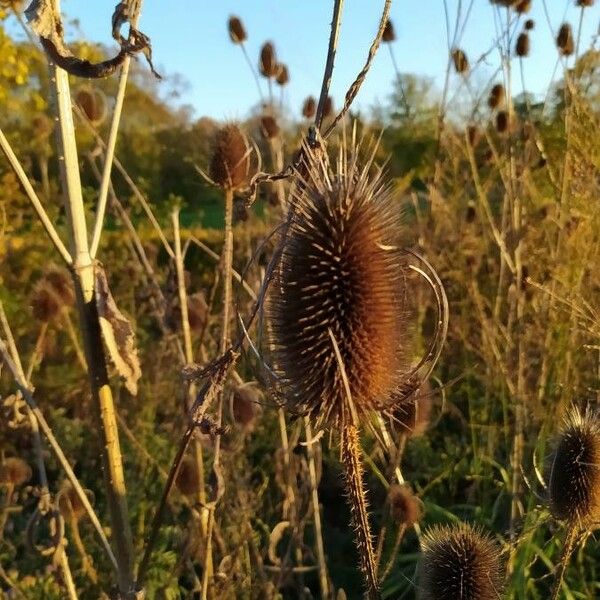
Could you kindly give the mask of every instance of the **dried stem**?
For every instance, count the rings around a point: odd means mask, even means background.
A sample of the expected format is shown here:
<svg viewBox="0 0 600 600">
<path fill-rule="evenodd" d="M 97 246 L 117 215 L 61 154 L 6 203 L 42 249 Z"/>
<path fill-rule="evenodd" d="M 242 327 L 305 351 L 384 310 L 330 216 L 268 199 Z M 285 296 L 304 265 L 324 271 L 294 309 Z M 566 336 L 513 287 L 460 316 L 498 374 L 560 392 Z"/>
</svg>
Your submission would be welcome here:
<svg viewBox="0 0 600 600">
<path fill-rule="evenodd" d="M 555 574 L 551 600 L 559 600 L 564 575 L 575 546 L 578 534 L 578 528 L 574 526 L 571 526 L 565 538 L 565 542 L 557 572 Z"/>
</svg>

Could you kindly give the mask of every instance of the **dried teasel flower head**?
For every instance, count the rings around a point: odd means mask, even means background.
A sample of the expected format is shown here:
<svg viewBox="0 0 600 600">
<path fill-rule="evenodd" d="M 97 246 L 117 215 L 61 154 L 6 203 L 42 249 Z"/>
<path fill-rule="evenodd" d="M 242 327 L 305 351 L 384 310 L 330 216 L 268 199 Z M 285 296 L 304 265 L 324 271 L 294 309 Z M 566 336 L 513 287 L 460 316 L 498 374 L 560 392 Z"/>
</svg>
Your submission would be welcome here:
<svg viewBox="0 0 600 600">
<path fill-rule="evenodd" d="M 387 501 L 389 505 L 391 518 L 399 525 L 409 528 L 422 519 L 423 511 L 423 505 L 420 499 L 416 496 L 408 485 L 392 485 L 388 492 Z"/>
<path fill-rule="evenodd" d="M 600 522 L 600 416 L 590 410 L 583 413 L 574 408 L 569 414 L 558 437 L 551 461 L 548 490 L 551 512 L 555 518 L 585 525 Z"/>
<path fill-rule="evenodd" d="M 527 19 L 524 24 L 524 29 L 527 31 L 532 31 L 535 27 L 535 21 L 532 19 Z"/>
<path fill-rule="evenodd" d="M 474 148 L 477 146 L 481 138 L 481 133 L 478 126 L 474 124 L 471 124 L 467 126 L 466 134 L 467 132 L 467 138 L 470 146 Z"/>
<path fill-rule="evenodd" d="M 75 303 L 75 295 L 73 287 L 73 283 L 71 278 L 66 270 L 62 268 L 54 266 L 50 266 L 46 271 L 44 275 L 44 279 L 55 293 L 64 305 L 71 306 Z"/>
<path fill-rule="evenodd" d="M 401 223 L 400 215 L 394 205 L 392 191 L 379 170 L 371 174 L 371 161 L 360 167 L 359 148 L 342 152 L 335 173 L 324 155 L 305 147 L 305 162 L 297 174 L 303 183 L 296 188 L 294 200 L 295 214 L 282 241 L 280 262 L 268 291 L 265 307 L 267 342 L 278 386 L 291 412 L 308 414 L 317 422 L 340 424 L 350 422 L 349 395 L 352 401 L 352 416 L 363 417 L 368 411 L 389 408 L 392 402 L 391 393 L 401 385 L 405 363 L 403 349 L 407 347 L 409 336 L 399 304 L 405 290 L 402 274 L 406 264 L 398 239 Z M 347 377 L 341 376 L 341 364 Z"/>
<path fill-rule="evenodd" d="M 407 397 L 403 394 L 394 394 L 399 400 L 390 412 L 396 430 L 401 434 L 411 437 L 419 437 L 426 432 L 430 424 L 432 409 L 432 389 L 429 381 L 425 381 L 416 392 Z"/>
<path fill-rule="evenodd" d="M 561 26 L 557 35 L 556 43 L 560 53 L 563 56 L 571 56 L 574 52 L 574 39 L 571 25 L 568 23 L 563 23 Z"/>
<path fill-rule="evenodd" d="M 181 494 L 186 495 L 193 495 L 198 493 L 200 489 L 200 484 L 197 466 L 191 457 L 187 456 L 181 462 L 176 479 L 176 485 Z"/>
<path fill-rule="evenodd" d="M 518 37 L 515 48 L 515 52 L 517 56 L 522 57 L 528 57 L 530 50 L 530 40 L 529 36 L 527 32 L 521 32 Z"/>
<path fill-rule="evenodd" d="M 305 119 L 311 119 L 315 117 L 317 107 L 316 100 L 313 96 L 308 96 L 305 100 L 303 104 L 302 110 L 302 114 Z"/>
<path fill-rule="evenodd" d="M 278 136 L 280 129 L 276 119 L 270 115 L 265 115 L 261 117 L 260 124 L 261 133 L 265 139 L 272 139 Z"/>
<path fill-rule="evenodd" d="M 577 6 L 582 8 L 591 7 L 594 5 L 594 0 L 577 0 L 576 5 L 577 3 Z"/>
<path fill-rule="evenodd" d="M 458 48 L 454 48 L 451 53 L 452 60 L 455 68 L 456 72 L 460 74 L 464 74 L 468 72 L 469 68 L 469 62 L 467 56 L 463 50 Z"/>
<path fill-rule="evenodd" d="M 417 596 L 419 600 L 496 600 L 502 596 L 503 582 L 503 569 L 499 546 L 491 537 L 480 530 L 465 523 L 446 526 L 436 526 L 429 530 L 422 539 L 422 555 L 418 569 L 418 592 Z"/>
<path fill-rule="evenodd" d="M 32 121 L 33 131 L 35 136 L 40 139 L 47 139 L 53 131 L 54 125 L 52 120 L 44 114 L 40 113 L 34 117 Z"/>
<path fill-rule="evenodd" d="M 75 101 L 77 105 L 91 123 L 96 126 L 101 125 L 107 117 L 107 103 L 105 95 L 101 91 L 87 86 L 79 88 L 75 95 Z"/>
<path fill-rule="evenodd" d="M 4 460 L 4 462 L 0 463 L 0 485 L 21 486 L 32 478 L 32 469 L 25 461 L 18 457 L 9 457 Z"/>
<path fill-rule="evenodd" d="M 502 110 L 498 112 L 496 116 L 495 123 L 496 129 L 499 134 L 503 134 L 507 132 L 509 128 L 510 123 L 509 122 L 509 116 L 507 111 Z"/>
<path fill-rule="evenodd" d="M 233 419 L 243 430 L 248 431 L 253 429 L 259 410 L 259 396 L 257 391 L 253 386 L 247 385 L 236 386 L 232 393 L 231 410 Z"/>
<path fill-rule="evenodd" d="M 331 96 L 327 96 L 325 100 L 323 112 L 323 118 L 327 118 L 331 116 L 333 114 L 334 106 L 333 99 Z"/>
<path fill-rule="evenodd" d="M 496 109 L 502 107 L 504 104 L 506 95 L 504 85 L 500 83 L 498 83 L 491 87 L 490 93 L 488 97 L 488 106 L 492 109 Z"/>
<path fill-rule="evenodd" d="M 67 520 L 74 516 L 76 521 L 80 521 L 86 514 L 86 510 L 84 505 L 79 496 L 71 484 L 67 481 L 57 495 L 58 507 L 61 514 L 65 520 Z M 95 499 L 93 492 L 90 490 L 84 490 L 85 493 L 92 505 Z"/>
<path fill-rule="evenodd" d="M 34 318 L 43 323 L 48 323 L 57 317 L 60 313 L 62 306 L 61 301 L 59 297 L 46 281 L 42 280 L 35 285 L 31 296 L 30 303 Z"/>
<path fill-rule="evenodd" d="M 196 292 L 196 293 L 189 295 L 187 299 L 188 315 L 189 326 L 192 331 L 201 332 L 205 327 L 208 316 L 208 306 L 203 293 L 201 292 Z"/>
<path fill-rule="evenodd" d="M 228 31 L 231 41 L 235 44 L 243 44 L 247 39 L 247 34 L 242 22 L 240 18 L 236 16 L 230 16 L 228 22 Z"/>
<path fill-rule="evenodd" d="M 240 128 L 234 124 L 228 124 L 217 130 L 213 144 L 213 152 L 210 167 L 210 176 L 213 182 L 220 187 L 227 190 L 236 190 L 244 188 L 248 182 L 250 174 L 250 148 L 248 140 Z"/>
<path fill-rule="evenodd" d="M 520 0 L 515 4 L 514 9 L 517 13 L 522 14 L 528 13 L 530 11 L 531 7 L 531 0 Z"/>
<path fill-rule="evenodd" d="M 287 65 L 283 64 L 279 64 L 278 73 L 276 77 L 276 83 L 281 86 L 284 86 L 288 84 L 290 79 L 289 75 L 289 71 Z"/>
<path fill-rule="evenodd" d="M 259 60 L 259 70 L 262 75 L 267 78 L 273 78 L 277 76 L 279 69 L 279 64 L 277 61 L 275 50 L 273 44 L 270 42 L 266 42 L 261 48 Z"/>
<path fill-rule="evenodd" d="M 382 42 L 390 43 L 396 40 L 396 36 L 394 28 L 392 21 L 389 18 L 386 22 L 384 30 L 382 36 Z"/>
</svg>

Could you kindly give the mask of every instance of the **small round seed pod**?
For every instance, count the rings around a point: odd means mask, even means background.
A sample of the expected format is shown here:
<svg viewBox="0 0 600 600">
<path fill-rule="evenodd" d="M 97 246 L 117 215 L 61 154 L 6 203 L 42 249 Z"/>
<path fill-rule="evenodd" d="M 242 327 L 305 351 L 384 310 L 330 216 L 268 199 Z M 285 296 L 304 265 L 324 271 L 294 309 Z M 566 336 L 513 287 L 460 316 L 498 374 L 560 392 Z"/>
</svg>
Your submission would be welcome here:
<svg viewBox="0 0 600 600">
<path fill-rule="evenodd" d="M 91 123 L 96 126 L 100 125 L 105 120 L 107 113 L 107 105 L 106 98 L 102 92 L 86 86 L 79 89 L 75 96 L 75 102 Z"/>
<path fill-rule="evenodd" d="M 210 176 L 214 183 L 223 189 L 236 190 L 244 187 L 247 183 L 249 177 L 250 167 L 249 145 L 246 136 L 236 124 L 228 124 L 217 131 L 213 145 L 213 152 L 210 167 Z"/>
<path fill-rule="evenodd" d="M 427 431 L 430 423 L 432 408 L 432 391 L 430 383 L 426 380 L 417 391 L 408 398 L 403 398 L 399 403 L 395 405 L 391 414 L 395 427 L 399 433 L 411 437 L 419 437 Z"/>
<path fill-rule="evenodd" d="M 488 105 L 492 110 L 499 108 L 503 106 L 505 101 L 505 89 L 502 83 L 498 83 L 491 87 L 490 93 L 488 99 Z"/>
<path fill-rule="evenodd" d="M 574 52 L 574 41 L 572 29 L 570 23 L 563 23 L 560 28 L 556 40 L 557 46 L 561 55 L 566 56 L 571 56 Z"/>
<path fill-rule="evenodd" d="M 456 48 L 452 50 L 451 55 L 456 72 L 460 74 L 465 74 L 469 69 L 469 62 L 467 57 L 465 53 L 462 49 Z"/>
<path fill-rule="evenodd" d="M 30 301 L 33 315 L 37 320 L 43 323 L 48 323 L 57 317 L 61 310 L 61 302 L 58 296 L 46 282 L 42 280 L 35 285 Z"/>
<path fill-rule="evenodd" d="M 502 110 L 498 112 L 496 116 L 495 123 L 496 129 L 499 134 L 503 134 L 507 132 L 509 128 L 509 117 L 507 111 Z"/>
<path fill-rule="evenodd" d="M 188 456 L 183 459 L 180 465 L 179 471 L 176 478 L 176 485 L 181 494 L 188 496 L 197 494 L 200 489 L 200 485 L 197 466 L 194 460 Z"/>
<path fill-rule="evenodd" d="M 560 433 L 552 456 L 548 489 L 551 512 L 555 518 L 585 525 L 600 521 L 600 417 L 590 411 L 583 414 L 575 409 L 570 412 Z"/>
<path fill-rule="evenodd" d="M 288 84 L 290 79 L 288 67 L 284 63 L 279 65 L 278 73 L 276 77 L 276 83 L 281 86 L 284 86 Z"/>
<path fill-rule="evenodd" d="M 247 39 L 247 34 L 242 22 L 240 18 L 236 16 L 230 16 L 228 22 L 228 31 L 231 41 L 235 44 L 243 44 Z"/>
<path fill-rule="evenodd" d="M 392 21 L 389 18 L 386 22 L 384 30 L 382 36 L 382 42 L 390 43 L 396 40 L 396 36 L 394 28 Z"/>
<path fill-rule="evenodd" d="M 9 457 L 2 463 L 0 463 L 0 485 L 5 485 L 18 486 L 22 485 L 31 479 L 32 475 L 32 469 L 25 461 L 17 457 Z"/>
<path fill-rule="evenodd" d="M 408 528 L 412 527 L 415 523 L 419 522 L 423 514 L 423 505 L 420 499 L 415 496 L 409 485 L 392 485 L 389 490 L 387 499 L 390 509 L 390 514 L 392 518 L 398 525 L 402 525 Z"/>
<path fill-rule="evenodd" d="M 400 387 L 403 380 L 404 351 L 409 341 L 402 312 L 397 309 L 404 290 L 403 268 L 405 264 L 397 237 L 401 227 L 400 215 L 394 207 L 391 189 L 383 183 L 381 174 L 369 175 L 369 166 L 361 168 L 353 151 L 347 153 L 347 164 L 339 165 L 339 172 L 331 172 L 324 159 L 307 150 L 303 179 L 305 184 L 296 188 L 294 200 L 297 212 L 282 241 L 281 260 L 268 293 L 265 306 L 267 345 L 282 394 L 291 412 L 307 414 L 317 422 L 325 422 L 331 425 L 348 422 L 347 392 L 340 374 L 340 360 L 344 367 L 351 396 L 358 419 L 373 410 L 389 409 L 393 403 L 392 392 Z"/>
<path fill-rule="evenodd" d="M 278 63 L 276 57 L 274 46 L 271 42 L 267 42 L 261 47 L 259 62 L 259 70 L 262 75 L 267 78 L 272 78 L 277 76 L 278 72 Z"/>
<path fill-rule="evenodd" d="M 259 403 L 259 398 L 255 388 L 247 385 L 237 387 L 233 390 L 231 410 L 233 419 L 243 430 L 248 431 L 252 430 L 257 416 Z"/>
<path fill-rule="evenodd" d="M 422 555 L 418 569 L 418 591 L 417 596 L 419 600 L 496 600 L 502 596 L 503 584 L 503 569 L 499 546 L 491 537 L 480 530 L 464 523 L 447 526 L 436 526 L 429 530 L 422 539 Z"/>
<path fill-rule="evenodd" d="M 528 57 L 530 50 L 530 42 L 529 35 L 525 32 L 523 32 L 518 36 L 515 48 L 516 55 L 520 57 Z"/>
<path fill-rule="evenodd" d="M 534 29 L 535 27 L 535 21 L 532 19 L 527 19 L 524 24 L 524 28 L 526 31 L 530 31 Z"/>
<path fill-rule="evenodd" d="M 302 110 L 302 114 L 305 119 L 311 119 L 315 117 L 316 111 L 316 99 L 312 96 L 308 96 L 305 100 L 303 104 Z"/>
<path fill-rule="evenodd" d="M 531 0 L 521 0 L 515 5 L 514 9 L 517 13 L 522 14 L 528 13 L 530 11 L 531 7 Z"/>
<path fill-rule="evenodd" d="M 64 305 L 72 307 L 75 301 L 75 296 L 73 288 L 73 283 L 66 270 L 54 266 L 50 266 L 44 275 L 44 279 L 55 293 Z"/>
<path fill-rule="evenodd" d="M 333 113 L 334 108 L 333 99 L 331 96 L 327 96 L 325 100 L 323 112 L 323 118 L 326 118 L 330 117 Z"/>
<path fill-rule="evenodd" d="M 265 115 L 261 117 L 260 127 L 262 135 L 266 139 L 272 139 L 278 136 L 280 129 L 275 118 L 269 115 Z"/>
</svg>

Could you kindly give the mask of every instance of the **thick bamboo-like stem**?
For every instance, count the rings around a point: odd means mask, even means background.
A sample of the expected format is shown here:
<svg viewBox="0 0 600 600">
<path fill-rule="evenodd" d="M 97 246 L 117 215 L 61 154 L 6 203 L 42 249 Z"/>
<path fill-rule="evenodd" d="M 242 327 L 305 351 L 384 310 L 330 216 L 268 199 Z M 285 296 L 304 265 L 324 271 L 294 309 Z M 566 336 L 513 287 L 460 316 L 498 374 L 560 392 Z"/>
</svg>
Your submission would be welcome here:
<svg viewBox="0 0 600 600">
<path fill-rule="evenodd" d="M 219 350 L 221 355 L 225 353 L 229 344 L 229 332 L 230 310 L 232 298 L 233 241 L 233 190 L 227 188 L 224 193 L 225 207 L 225 232 L 223 252 L 223 291 L 222 314 L 221 333 Z M 214 525 L 214 516 L 215 506 L 213 505 L 210 510 L 209 514 L 205 556 L 206 561 L 212 560 L 212 536 Z M 208 592 L 209 569 L 205 568 L 202 581 L 202 600 L 206 600 Z M 220 462 L 220 436 L 216 436 L 213 469 L 218 469 Z M 216 422 L 219 428 L 222 422 L 223 402 L 223 392 L 219 396 Z"/>
<path fill-rule="evenodd" d="M 314 440 L 310 420 L 308 417 L 304 417 L 304 423 L 306 434 L 308 463 L 311 491 L 311 498 L 313 509 L 313 514 L 315 533 L 315 538 L 317 557 L 319 569 L 319 581 L 322 599 L 327 600 L 330 594 L 325 555 L 318 492 L 318 484 L 317 480 L 314 453 L 312 446 L 318 442 Z"/>
<path fill-rule="evenodd" d="M 108 383 L 107 365 L 103 345 L 94 291 L 94 267 L 89 250 L 87 230 L 81 185 L 68 77 L 66 71 L 51 65 L 51 87 L 54 91 L 58 122 L 57 147 L 66 213 L 68 217 L 73 259 L 73 270 L 80 324 L 83 334 L 84 348 L 98 429 L 102 436 L 104 474 L 118 566 L 118 585 L 121 593 L 126 599 L 133 591 L 133 557 L 131 533 L 129 521 L 124 474 L 112 393 Z M 55 0 L 56 14 L 60 14 L 58 4 Z"/>
<path fill-rule="evenodd" d="M 363 481 L 363 469 L 361 461 L 361 453 L 358 429 L 354 423 L 347 423 L 342 426 L 341 437 L 341 449 L 342 461 L 344 465 L 348 500 L 351 510 L 361 568 L 364 576 L 367 589 L 366 596 L 370 600 L 380 600 L 380 594 L 377 573 L 377 568 L 372 536 L 368 517 L 366 493 Z"/>
</svg>

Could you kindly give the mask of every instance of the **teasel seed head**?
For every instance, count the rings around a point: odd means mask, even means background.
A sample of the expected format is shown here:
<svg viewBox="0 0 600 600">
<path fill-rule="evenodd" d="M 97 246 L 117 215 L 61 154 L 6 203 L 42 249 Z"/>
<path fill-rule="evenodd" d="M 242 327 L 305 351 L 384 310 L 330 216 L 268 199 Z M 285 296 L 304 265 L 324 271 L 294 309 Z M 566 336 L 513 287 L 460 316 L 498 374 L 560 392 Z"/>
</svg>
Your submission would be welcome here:
<svg viewBox="0 0 600 600">
<path fill-rule="evenodd" d="M 517 56 L 522 57 L 528 57 L 530 50 L 530 41 L 528 33 L 523 32 L 519 34 L 516 44 L 515 51 Z"/>
<path fill-rule="evenodd" d="M 515 6 L 514 10 L 518 13 L 520 14 L 524 14 L 529 12 L 531 8 L 531 0 L 520 0 Z"/>
<path fill-rule="evenodd" d="M 316 99 L 312 96 L 308 96 L 305 100 L 303 104 L 302 110 L 302 114 L 305 119 L 311 119 L 315 117 L 316 111 Z"/>
<path fill-rule="evenodd" d="M 59 492 L 57 495 L 58 497 L 58 507 L 61 514 L 66 521 L 72 516 L 79 522 L 87 513 L 83 503 L 79 497 L 79 496 L 71 484 L 67 482 Z M 92 505 L 94 502 L 94 493 L 90 490 L 83 490 Z"/>
<path fill-rule="evenodd" d="M 390 43 L 396 40 L 396 36 L 394 28 L 392 21 L 389 18 L 386 22 L 384 30 L 382 36 L 382 42 Z"/>
<path fill-rule="evenodd" d="M 582 8 L 591 7 L 594 5 L 594 0 L 577 0 L 577 6 Z"/>
<path fill-rule="evenodd" d="M 527 19 L 524 24 L 524 29 L 527 31 L 532 31 L 535 27 L 535 21 L 532 19 Z"/>
<path fill-rule="evenodd" d="M 323 112 L 323 118 L 327 118 L 331 116 L 333 114 L 334 106 L 333 99 L 331 96 L 327 96 L 325 100 Z"/>
<path fill-rule="evenodd" d="M 247 34 L 242 22 L 240 18 L 236 16 L 230 16 L 228 22 L 228 30 L 231 41 L 235 44 L 243 44 L 247 39 Z"/>
<path fill-rule="evenodd" d="M 495 123 L 497 132 L 500 134 L 503 134 L 507 132 L 509 128 L 509 117 L 507 111 L 502 110 L 497 113 Z"/>
<path fill-rule="evenodd" d="M 235 387 L 232 394 L 232 403 L 231 407 L 233 420 L 244 430 L 248 431 L 252 430 L 258 413 L 259 399 L 258 393 L 254 387 L 246 385 Z"/>
<path fill-rule="evenodd" d="M 30 301 L 34 318 L 43 323 L 48 323 L 57 317 L 60 313 L 62 307 L 60 298 L 44 280 L 40 280 L 35 286 Z"/>
<path fill-rule="evenodd" d="M 589 410 L 583 414 L 574 408 L 569 414 L 558 437 L 551 461 L 548 489 L 551 512 L 555 518 L 585 525 L 600 522 L 600 416 Z"/>
<path fill-rule="evenodd" d="M 570 23 L 563 23 L 560 28 L 557 36 L 556 43 L 561 55 L 566 56 L 571 56 L 574 52 L 574 41 L 572 29 Z"/>
<path fill-rule="evenodd" d="M 4 460 L 4 462 L 0 463 L 0 485 L 7 485 L 18 486 L 22 485 L 31 479 L 32 475 L 32 469 L 25 461 L 18 457 L 9 457 Z"/>
<path fill-rule="evenodd" d="M 472 124 L 467 126 L 467 137 L 469 144 L 474 149 L 478 144 L 481 138 L 481 134 L 477 125 Z"/>
<path fill-rule="evenodd" d="M 196 293 L 189 295 L 187 299 L 188 313 L 188 319 L 190 328 L 192 331 L 199 332 L 204 329 L 208 316 L 208 307 L 203 292 L 196 292 Z"/>
<path fill-rule="evenodd" d="M 215 184 L 226 190 L 237 190 L 247 186 L 250 172 L 250 148 L 247 138 L 238 126 L 234 124 L 227 124 L 217 131 L 213 145 L 213 152 L 210 167 L 210 176 Z"/>
<path fill-rule="evenodd" d="M 407 398 L 404 394 L 394 394 L 395 398 L 401 398 L 390 412 L 394 424 L 399 433 L 411 437 L 419 437 L 427 431 L 430 423 L 432 408 L 432 390 L 429 382 L 425 381 L 416 392 Z"/>
<path fill-rule="evenodd" d="M 261 117 L 261 125 L 260 129 L 262 134 L 265 139 L 272 139 L 278 136 L 280 129 L 275 118 L 270 115 L 265 115 Z"/>
<path fill-rule="evenodd" d="M 467 56 L 463 50 L 458 48 L 453 48 L 451 55 L 456 72 L 460 74 L 465 74 L 469 69 L 469 62 Z"/>
<path fill-rule="evenodd" d="M 505 89 L 502 83 L 498 83 L 491 87 L 490 93 L 488 99 L 488 105 L 491 109 L 495 109 L 499 108 L 503 106 L 505 101 Z"/>
<path fill-rule="evenodd" d="M 71 278 L 66 270 L 55 266 L 50 266 L 44 274 L 44 279 L 60 299 L 63 304 L 67 306 L 73 306 L 75 301 L 75 295 Z"/>
<path fill-rule="evenodd" d="M 503 567 L 500 555 L 500 547 L 489 535 L 485 534 L 479 529 L 465 523 L 446 526 L 436 526 L 430 529 L 422 539 L 422 555 L 418 569 L 418 600 L 496 600 L 502 596 L 503 582 Z"/>
<path fill-rule="evenodd" d="M 75 96 L 75 102 L 91 123 L 96 126 L 102 124 L 106 117 L 107 113 L 107 105 L 106 98 L 101 91 L 86 86 L 79 89 Z"/>
<path fill-rule="evenodd" d="M 176 479 L 176 485 L 181 494 L 186 495 L 193 495 L 198 493 L 200 489 L 200 484 L 197 467 L 195 461 L 189 456 L 182 459 Z"/>
<path fill-rule="evenodd" d="M 342 425 L 349 420 L 348 396 L 340 370 L 343 364 L 355 413 L 359 418 L 372 410 L 380 410 L 391 407 L 393 391 L 401 385 L 408 334 L 400 307 L 404 289 L 404 255 L 399 247 L 400 215 L 393 203 L 392 192 L 380 173 L 369 174 L 371 163 L 359 167 L 356 148 L 338 161 L 338 172 L 333 173 L 327 159 L 305 147 L 305 161 L 292 204 L 296 207 L 294 217 L 282 241 L 281 260 L 269 289 L 265 304 L 268 346 L 281 391 L 291 411 L 310 415 L 316 421 Z"/>
<path fill-rule="evenodd" d="M 54 126 L 53 121 L 49 118 L 42 112 L 34 117 L 32 121 L 33 129 L 35 136 L 40 139 L 47 139 L 51 134 L 53 130 Z"/>
<path fill-rule="evenodd" d="M 259 70 L 262 75 L 267 78 L 277 77 L 279 65 L 277 61 L 274 47 L 271 42 L 266 42 L 262 47 L 260 53 L 259 66 Z"/>
<path fill-rule="evenodd" d="M 413 492 L 409 485 L 405 484 L 403 485 L 392 485 L 389 490 L 387 499 L 390 509 L 390 514 L 393 520 L 400 526 L 411 527 L 421 519 L 423 514 L 423 505 L 421 501 Z"/>
<path fill-rule="evenodd" d="M 276 83 L 280 85 L 280 86 L 284 86 L 288 84 L 290 79 L 289 75 L 289 71 L 287 65 L 283 64 L 279 64 L 278 73 L 276 77 Z"/>
</svg>

